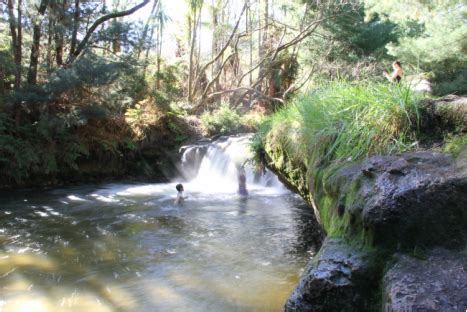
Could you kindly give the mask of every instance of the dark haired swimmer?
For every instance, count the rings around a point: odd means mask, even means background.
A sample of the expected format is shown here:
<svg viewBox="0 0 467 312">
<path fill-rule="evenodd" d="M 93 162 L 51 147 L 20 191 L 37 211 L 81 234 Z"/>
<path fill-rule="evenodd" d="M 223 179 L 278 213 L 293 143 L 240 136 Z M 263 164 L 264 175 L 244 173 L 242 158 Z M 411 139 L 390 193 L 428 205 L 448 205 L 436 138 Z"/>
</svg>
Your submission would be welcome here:
<svg viewBox="0 0 467 312">
<path fill-rule="evenodd" d="M 176 187 L 177 192 L 178 190 L 177 197 L 175 200 L 175 204 L 182 204 L 184 201 L 186 197 L 183 196 L 183 193 L 184 189 L 182 184 L 177 184 Z"/>
</svg>

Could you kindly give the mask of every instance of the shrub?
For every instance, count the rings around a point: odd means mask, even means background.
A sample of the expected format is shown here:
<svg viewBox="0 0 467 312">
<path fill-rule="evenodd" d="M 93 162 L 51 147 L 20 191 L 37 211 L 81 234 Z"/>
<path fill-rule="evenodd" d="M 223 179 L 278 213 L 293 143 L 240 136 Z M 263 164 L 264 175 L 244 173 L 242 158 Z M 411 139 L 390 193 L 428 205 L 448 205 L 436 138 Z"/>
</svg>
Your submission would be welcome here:
<svg viewBox="0 0 467 312">
<path fill-rule="evenodd" d="M 241 127 L 239 114 L 234 110 L 229 107 L 228 104 L 222 104 L 219 108 L 211 112 L 206 112 L 201 116 L 201 120 L 202 126 L 204 130 L 204 134 L 211 136 L 216 134 L 225 135 L 234 133 L 238 131 Z"/>
<path fill-rule="evenodd" d="M 259 112 L 255 112 L 253 111 L 241 116 L 240 121 L 241 126 L 242 124 L 243 130 L 243 131 L 248 132 L 254 132 L 258 131 L 259 128 L 264 120 L 265 116 L 264 113 Z"/>
</svg>

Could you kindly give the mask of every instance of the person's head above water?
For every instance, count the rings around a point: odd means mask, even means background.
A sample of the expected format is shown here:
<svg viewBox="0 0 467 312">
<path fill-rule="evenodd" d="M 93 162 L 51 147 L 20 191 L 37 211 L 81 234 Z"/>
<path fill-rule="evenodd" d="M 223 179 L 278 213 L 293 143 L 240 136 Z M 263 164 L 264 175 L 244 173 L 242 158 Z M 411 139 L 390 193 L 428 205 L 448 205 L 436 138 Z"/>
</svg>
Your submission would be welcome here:
<svg viewBox="0 0 467 312">
<path fill-rule="evenodd" d="M 177 184 L 176 186 L 176 190 L 180 192 L 183 192 L 184 190 L 183 185 L 181 184 Z"/>
</svg>

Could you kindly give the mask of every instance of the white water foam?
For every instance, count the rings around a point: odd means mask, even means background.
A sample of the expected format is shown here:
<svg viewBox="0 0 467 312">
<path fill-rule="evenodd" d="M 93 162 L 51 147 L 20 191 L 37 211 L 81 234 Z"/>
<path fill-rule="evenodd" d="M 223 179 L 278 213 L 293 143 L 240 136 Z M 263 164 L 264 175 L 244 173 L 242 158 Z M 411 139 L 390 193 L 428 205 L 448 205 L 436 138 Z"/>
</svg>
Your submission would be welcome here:
<svg viewBox="0 0 467 312">
<path fill-rule="evenodd" d="M 185 189 L 207 193 L 233 193 L 237 192 L 238 186 L 238 167 L 244 165 L 248 189 L 260 191 L 261 193 L 274 194 L 286 192 L 286 189 L 274 174 L 268 170 L 259 173 L 249 162 L 253 156 L 250 145 L 253 135 L 249 134 L 248 135 L 225 137 L 220 138 L 209 145 L 201 161 L 196 177 L 189 182 Z M 184 149 L 186 150 L 182 158 L 182 162 L 187 160 L 186 153 L 192 153 L 194 147 Z M 190 168 L 190 163 L 183 163 L 182 168 Z"/>
</svg>

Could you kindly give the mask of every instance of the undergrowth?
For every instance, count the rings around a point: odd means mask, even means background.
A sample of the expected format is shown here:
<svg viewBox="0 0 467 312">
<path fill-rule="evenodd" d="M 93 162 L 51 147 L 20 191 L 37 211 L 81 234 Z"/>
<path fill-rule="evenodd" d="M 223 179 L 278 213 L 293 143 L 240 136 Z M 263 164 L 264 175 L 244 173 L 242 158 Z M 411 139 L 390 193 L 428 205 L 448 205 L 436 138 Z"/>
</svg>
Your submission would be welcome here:
<svg viewBox="0 0 467 312">
<path fill-rule="evenodd" d="M 203 129 L 204 135 L 211 136 L 220 134 L 221 135 L 235 134 L 241 132 L 252 132 L 257 131 L 264 117 L 263 114 L 256 112 L 249 112 L 248 114 L 244 114 L 234 109 L 230 108 L 228 104 L 222 103 L 219 108 L 211 112 L 206 112 L 201 115 L 201 125 Z"/>
<path fill-rule="evenodd" d="M 77 165 L 76 160 L 81 156 L 90 154 L 87 148 L 79 142 L 77 136 L 72 134 L 67 130 L 63 128 L 59 128 L 53 129 L 39 122 L 34 124 L 30 124 L 21 126 L 15 126 L 13 120 L 0 112 L 0 171 L 2 171 L 1 182 L 11 182 L 20 183 L 27 179 L 32 175 L 38 174 L 47 175 L 56 173 L 62 168 L 67 168 L 71 170 L 77 170 Z"/>
</svg>

